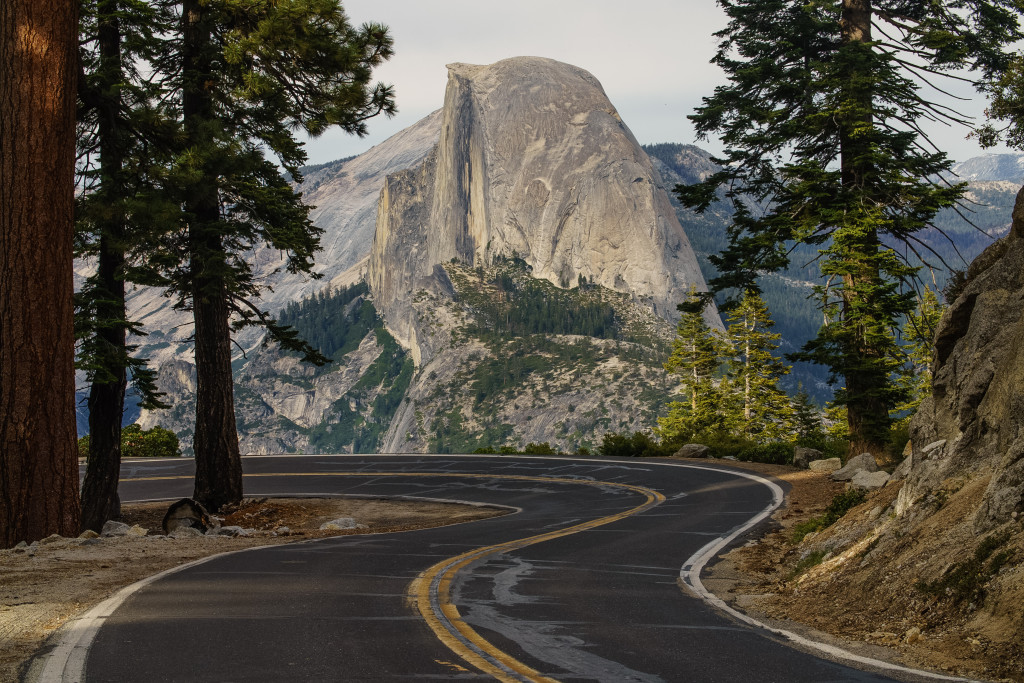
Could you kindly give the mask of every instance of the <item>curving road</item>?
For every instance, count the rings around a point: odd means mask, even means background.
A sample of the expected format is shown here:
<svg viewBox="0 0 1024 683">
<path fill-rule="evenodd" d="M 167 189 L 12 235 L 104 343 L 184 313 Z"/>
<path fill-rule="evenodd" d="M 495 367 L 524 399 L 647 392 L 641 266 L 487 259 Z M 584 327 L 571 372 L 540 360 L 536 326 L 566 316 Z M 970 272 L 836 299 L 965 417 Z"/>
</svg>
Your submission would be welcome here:
<svg viewBox="0 0 1024 683">
<path fill-rule="evenodd" d="M 630 460 L 408 455 L 368 456 L 251 457 L 244 460 L 246 495 L 307 494 L 420 497 L 513 506 L 518 513 L 471 523 L 404 533 L 339 537 L 222 555 L 167 575 L 136 591 L 107 618 L 78 653 L 87 681 L 287 681 L 462 680 L 655 682 L 660 681 L 878 681 L 895 679 L 845 666 L 790 647 L 778 636 L 730 617 L 700 598 L 700 553 L 774 508 L 781 491 L 743 474 L 717 466 Z M 174 498 L 192 493 L 192 461 L 125 462 L 120 488 L 123 500 Z M 73 665 L 61 680 L 77 679 Z"/>
</svg>

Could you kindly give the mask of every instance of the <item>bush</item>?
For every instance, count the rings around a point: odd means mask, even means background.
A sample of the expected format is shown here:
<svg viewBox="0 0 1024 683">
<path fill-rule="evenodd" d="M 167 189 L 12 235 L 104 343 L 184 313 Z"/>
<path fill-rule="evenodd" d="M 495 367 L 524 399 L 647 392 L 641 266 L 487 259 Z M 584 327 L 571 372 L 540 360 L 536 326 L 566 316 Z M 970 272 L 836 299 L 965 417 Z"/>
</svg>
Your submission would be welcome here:
<svg viewBox="0 0 1024 683">
<path fill-rule="evenodd" d="M 155 425 L 151 430 L 143 430 L 136 423 L 122 430 L 122 457 L 126 458 L 143 457 L 181 457 L 179 438 L 171 431 Z"/>
<path fill-rule="evenodd" d="M 671 447 L 656 441 L 647 432 L 621 433 L 608 432 L 603 436 L 602 443 L 597 452 L 601 455 L 615 457 L 665 457 L 671 454 Z"/>
<path fill-rule="evenodd" d="M 780 442 L 773 442 L 771 443 L 755 445 L 741 450 L 737 456 L 738 460 L 783 465 L 793 463 L 794 447 L 792 444 Z"/>
<path fill-rule="evenodd" d="M 916 587 L 919 591 L 941 598 L 949 597 L 956 603 L 967 601 L 979 603 L 984 600 L 985 587 L 989 580 L 999 572 L 1001 568 L 1013 559 L 1014 554 L 1013 549 L 995 552 L 1010 540 L 1009 532 L 991 534 L 981 541 L 971 558 L 955 564 L 939 579 L 933 582 L 919 581 Z"/>
<path fill-rule="evenodd" d="M 182 457 L 178 438 L 172 431 L 156 426 L 149 430 L 143 430 L 136 423 L 123 428 L 121 435 L 121 458 L 151 457 Z M 79 453 L 80 457 L 87 457 L 90 446 L 90 435 L 85 435 L 78 440 Z"/>
<path fill-rule="evenodd" d="M 810 533 L 819 531 L 832 525 L 850 510 L 865 500 L 865 491 L 852 489 L 836 495 L 822 516 L 813 518 L 795 525 L 793 529 L 793 541 L 798 543 Z"/>
<path fill-rule="evenodd" d="M 540 443 L 534 443 L 530 442 L 524 447 L 522 453 L 525 455 L 557 455 L 559 452 L 546 442 Z"/>
</svg>

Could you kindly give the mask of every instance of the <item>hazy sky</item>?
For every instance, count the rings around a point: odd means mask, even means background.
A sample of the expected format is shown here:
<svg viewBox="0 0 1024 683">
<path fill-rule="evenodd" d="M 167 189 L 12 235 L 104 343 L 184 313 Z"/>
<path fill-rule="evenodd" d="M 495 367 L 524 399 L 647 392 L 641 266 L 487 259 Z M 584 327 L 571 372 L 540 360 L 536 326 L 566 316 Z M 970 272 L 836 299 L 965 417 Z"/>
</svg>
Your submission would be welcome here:
<svg viewBox="0 0 1024 683">
<path fill-rule="evenodd" d="M 391 120 L 378 118 L 369 121 L 370 136 L 360 139 L 334 130 L 307 144 L 309 163 L 314 164 L 359 154 L 442 106 L 447 76 L 445 65 L 452 62 L 489 64 L 508 57 L 529 55 L 553 58 L 587 69 L 601 82 L 611 102 L 641 143 L 668 142 L 694 143 L 717 152 L 717 141 L 698 142 L 686 116 L 724 80 L 721 71 L 709 63 L 717 42 L 712 33 L 726 26 L 725 18 L 713 0 L 395 0 L 344 0 L 343 4 L 353 24 L 375 21 L 389 25 L 395 44 L 395 56 L 376 71 L 376 80 L 395 85 L 399 114 Z M 957 161 L 982 153 L 961 128 L 930 128 L 933 140 Z M 980 99 L 957 105 L 965 113 L 980 115 L 985 104 Z"/>
</svg>

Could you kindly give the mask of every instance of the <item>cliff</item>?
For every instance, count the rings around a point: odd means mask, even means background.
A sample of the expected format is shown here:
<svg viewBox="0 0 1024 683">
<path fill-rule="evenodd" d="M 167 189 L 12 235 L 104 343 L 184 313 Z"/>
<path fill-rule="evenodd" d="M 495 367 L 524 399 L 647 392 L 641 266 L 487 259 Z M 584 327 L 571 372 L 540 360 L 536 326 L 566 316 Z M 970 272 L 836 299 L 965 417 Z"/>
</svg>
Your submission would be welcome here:
<svg viewBox="0 0 1024 683">
<path fill-rule="evenodd" d="M 688 240 L 650 161 L 608 100 L 598 81 L 584 70 L 548 59 L 521 56 L 486 66 L 451 63 L 438 143 L 420 165 L 389 176 L 381 192 L 367 281 L 388 326 L 402 344 L 410 348 L 419 365 L 438 350 L 424 342 L 410 303 L 417 290 L 441 291 L 444 282 L 435 281 L 435 266 L 455 259 L 473 266 L 487 266 L 498 257 L 520 256 L 532 269 L 533 275 L 564 288 L 584 281 L 633 295 L 665 319 L 672 319 L 690 284 L 706 289 Z"/>
</svg>

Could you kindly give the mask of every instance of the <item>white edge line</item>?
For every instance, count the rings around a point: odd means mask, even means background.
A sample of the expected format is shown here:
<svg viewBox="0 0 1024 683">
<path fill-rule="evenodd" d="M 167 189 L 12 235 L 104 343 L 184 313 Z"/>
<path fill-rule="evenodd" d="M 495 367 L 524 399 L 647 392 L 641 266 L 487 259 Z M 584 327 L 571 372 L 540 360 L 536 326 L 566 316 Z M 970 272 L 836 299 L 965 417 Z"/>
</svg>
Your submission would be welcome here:
<svg viewBox="0 0 1024 683">
<path fill-rule="evenodd" d="M 774 513 L 784 502 L 783 490 L 773 481 L 746 471 L 694 464 L 659 462 L 638 459 L 580 458 L 561 456 L 524 456 L 497 454 L 448 454 L 390 453 L 386 454 L 309 454 L 247 455 L 241 457 L 258 459 L 315 457 L 337 457 L 341 458 L 403 456 L 471 458 L 522 458 L 548 460 L 632 463 L 714 471 L 750 479 L 768 487 L 772 494 L 772 502 L 758 514 L 728 534 L 711 541 L 689 558 L 680 569 L 680 579 L 703 601 L 748 625 L 766 630 L 802 646 L 842 660 L 854 662 L 875 668 L 940 680 L 972 683 L 972 679 L 948 676 L 924 670 L 907 667 L 859 655 L 828 644 L 808 639 L 791 631 L 770 626 L 733 608 L 706 589 L 700 579 L 700 574 L 707 562 L 739 536 Z M 132 593 L 160 578 L 222 556 L 274 546 L 258 546 L 207 557 L 164 571 L 125 587 L 81 617 L 65 626 L 68 631 L 54 650 L 46 656 L 47 661 L 36 683 L 62 683 L 66 681 L 77 683 L 83 679 L 85 659 L 89 647 L 103 621 Z M 72 661 L 78 666 L 79 675 L 66 677 Z M 168 458 L 163 460 L 183 461 L 187 458 Z"/>
<path fill-rule="evenodd" d="M 680 570 L 680 579 L 702 600 L 736 619 L 753 627 L 767 630 L 801 646 L 818 651 L 835 658 L 854 662 L 874 668 L 947 681 L 972 681 L 965 678 L 949 676 L 919 669 L 915 669 L 856 654 L 835 646 L 809 639 L 791 631 L 771 626 L 733 608 L 708 590 L 701 581 L 700 575 L 706 563 L 738 537 L 771 515 L 783 503 L 783 491 L 775 482 L 748 472 L 695 465 L 664 463 L 664 465 L 709 470 L 737 475 L 756 481 L 768 487 L 772 492 L 773 500 L 764 510 L 727 535 L 712 540 L 687 560 Z"/>
</svg>

